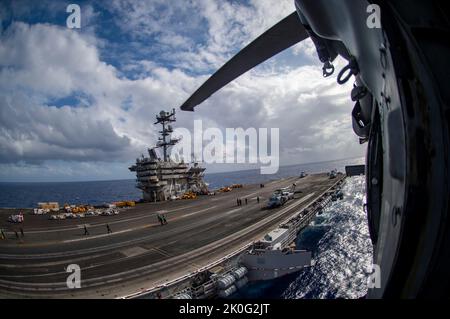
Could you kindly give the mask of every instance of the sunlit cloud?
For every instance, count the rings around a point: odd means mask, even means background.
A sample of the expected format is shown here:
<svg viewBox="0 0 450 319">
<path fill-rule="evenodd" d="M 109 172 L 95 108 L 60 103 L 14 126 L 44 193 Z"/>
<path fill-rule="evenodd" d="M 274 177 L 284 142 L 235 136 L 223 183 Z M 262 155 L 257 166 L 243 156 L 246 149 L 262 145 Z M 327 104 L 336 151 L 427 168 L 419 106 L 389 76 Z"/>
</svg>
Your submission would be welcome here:
<svg viewBox="0 0 450 319">
<path fill-rule="evenodd" d="M 50 175 L 57 179 L 134 178 L 126 167 L 156 142 L 158 128 L 153 125 L 156 112 L 178 107 L 208 76 L 253 39 L 294 10 L 292 0 L 234 2 L 222 1 L 147 1 L 116 0 L 105 2 L 84 2 L 80 4 L 85 20 L 80 30 L 67 29 L 64 24 L 66 15 L 64 6 L 49 6 L 47 10 L 32 0 L 2 4 L 0 43 L 0 180 L 34 179 Z M 364 150 L 351 130 L 351 105 L 349 97 L 351 86 L 338 86 L 334 77 L 324 79 L 313 45 L 309 41 L 294 46 L 239 78 L 198 107 L 195 113 L 177 111 L 177 125 L 191 129 L 194 119 L 202 119 L 206 126 L 222 128 L 231 127 L 275 127 L 280 129 L 280 165 L 319 161 L 363 155 Z M 33 16 L 33 8 L 40 12 Z"/>
</svg>

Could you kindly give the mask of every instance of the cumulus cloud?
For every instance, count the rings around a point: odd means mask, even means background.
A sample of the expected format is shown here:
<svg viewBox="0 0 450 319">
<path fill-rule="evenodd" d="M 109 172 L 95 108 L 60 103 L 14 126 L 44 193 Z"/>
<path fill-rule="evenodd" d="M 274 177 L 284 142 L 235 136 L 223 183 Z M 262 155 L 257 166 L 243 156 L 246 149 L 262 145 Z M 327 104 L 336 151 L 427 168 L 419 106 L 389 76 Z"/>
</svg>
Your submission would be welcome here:
<svg viewBox="0 0 450 319">
<path fill-rule="evenodd" d="M 37 24 L 32 26 L 18 22 L 13 24 L 1 35 L 0 52 L 0 76 L 1 148 L 1 161 L 5 161 L 61 159 L 84 160 L 105 159 L 111 155 L 130 147 L 130 139 L 126 136 L 119 136 L 108 117 L 96 117 L 96 101 L 107 101 L 109 96 L 120 83 L 113 68 L 98 60 L 98 51 L 76 33 L 53 26 Z M 64 106 L 59 107 L 48 105 L 49 100 L 73 94 L 78 91 L 94 99 L 94 105 Z M 121 97 L 114 95 L 113 100 Z"/>
<path fill-rule="evenodd" d="M 348 99 L 349 85 L 340 88 L 335 82 L 335 78 L 323 79 L 320 68 L 309 66 L 304 66 L 285 73 L 267 75 L 250 73 L 243 76 L 213 96 L 195 110 L 203 117 L 210 113 L 214 113 L 215 125 L 222 127 L 233 127 L 237 125 L 245 127 L 274 127 L 280 129 L 280 141 L 281 163 L 286 165 L 301 162 L 315 161 L 319 159 L 340 158 L 362 154 L 363 148 L 357 143 L 357 138 L 352 132 L 350 117 L 351 104 Z"/>
<path fill-rule="evenodd" d="M 294 11 L 293 0 L 254 0 L 243 2 L 221 1 L 170 1 L 159 0 L 144 2 L 138 2 L 130 0 L 114 0 L 104 8 L 118 16 L 117 23 L 119 28 L 134 40 L 142 40 L 132 43 L 139 51 L 149 55 L 157 54 L 164 63 L 176 68 L 180 68 L 190 73 L 209 72 L 219 67 L 241 48 L 248 44 L 255 38 L 279 21 Z M 302 51 L 297 49 L 296 54 L 303 55 Z M 151 41 L 151 46 L 146 45 Z"/>
<path fill-rule="evenodd" d="M 30 25 L 20 22 L 16 22 L 3 32 L 0 47 L 0 85 L 2 89 L 26 88 L 32 94 L 54 97 L 69 95 L 74 91 L 78 90 L 95 94 L 102 93 L 101 90 L 115 85 L 114 68 L 98 60 L 97 48 L 91 45 L 76 32 L 51 25 L 43 24 Z"/>
<path fill-rule="evenodd" d="M 101 178 L 132 177 L 126 166 L 157 141 L 157 128 L 153 124 L 156 114 L 162 109 L 168 110 L 181 104 L 214 70 L 254 38 L 295 9 L 291 1 L 251 1 L 244 3 L 221 1 L 160 1 L 142 2 L 123 0 L 115 0 L 100 8 L 89 5 L 89 28 L 71 31 L 60 24 L 13 22 L 0 32 L 0 165 L 8 174 L 0 174 L 0 178 L 14 179 L 10 174 L 37 176 L 36 164 L 42 168 L 42 173 L 60 177 L 65 171 L 68 178 L 73 179 L 88 172 L 97 177 L 101 167 L 103 171 Z M 339 87 L 333 77 L 324 80 L 311 42 L 304 42 L 276 58 L 244 75 L 210 98 L 193 113 L 178 112 L 176 125 L 192 129 L 193 119 L 203 119 L 205 128 L 215 126 L 223 129 L 227 127 L 280 127 L 281 142 L 280 147 L 282 165 L 362 155 L 364 151 L 351 131 L 349 92 L 350 86 Z M 101 28 L 93 22 L 100 21 L 106 11 L 113 16 L 122 40 L 109 36 L 101 37 Z M 56 169 L 66 163 L 68 170 Z M 78 167 L 84 170 L 77 175 Z"/>
<path fill-rule="evenodd" d="M 115 131 L 111 123 L 104 119 L 98 119 L 82 109 L 77 109 L 67 106 L 59 108 L 30 104 L 29 100 L 20 94 L 10 96 L 0 96 L 0 161 L 5 162 L 14 162 L 21 161 L 32 162 L 57 159 L 89 161 L 117 158 L 123 159 L 125 152 L 130 151 L 131 146 L 130 139 L 126 136 L 119 136 Z"/>
</svg>

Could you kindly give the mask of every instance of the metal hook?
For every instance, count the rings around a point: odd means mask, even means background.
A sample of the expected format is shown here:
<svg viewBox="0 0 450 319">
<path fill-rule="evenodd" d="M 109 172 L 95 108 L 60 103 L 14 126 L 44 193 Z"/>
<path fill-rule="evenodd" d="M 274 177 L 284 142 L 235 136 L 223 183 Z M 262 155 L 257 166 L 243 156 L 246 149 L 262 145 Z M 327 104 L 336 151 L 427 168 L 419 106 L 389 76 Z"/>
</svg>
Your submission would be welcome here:
<svg viewBox="0 0 450 319">
<path fill-rule="evenodd" d="M 355 58 L 353 57 L 352 57 L 348 64 L 339 72 L 337 79 L 338 84 L 344 84 L 349 80 L 352 75 L 355 75 L 359 73 L 359 69 Z"/>
<path fill-rule="evenodd" d="M 325 78 L 330 76 L 334 73 L 335 69 L 333 65 L 328 61 L 326 62 L 325 62 L 322 69 L 323 71 L 323 77 L 325 77 Z"/>
</svg>

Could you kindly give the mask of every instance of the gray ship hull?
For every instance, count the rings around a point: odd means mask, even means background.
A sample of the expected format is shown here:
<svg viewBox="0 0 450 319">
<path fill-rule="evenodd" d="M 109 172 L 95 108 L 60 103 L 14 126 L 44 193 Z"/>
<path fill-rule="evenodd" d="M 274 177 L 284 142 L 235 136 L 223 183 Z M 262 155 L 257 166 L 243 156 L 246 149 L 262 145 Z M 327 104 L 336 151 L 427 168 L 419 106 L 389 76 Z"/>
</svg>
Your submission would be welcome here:
<svg viewBox="0 0 450 319">
<path fill-rule="evenodd" d="M 299 271 L 305 267 L 309 267 L 311 264 L 311 252 L 295 250 L 287 252 L 284 252 L 280 250 L 257 250 L 244 254 L 241 258 L 240 262 L 248 269 L 248 278 L 250 281 L 265 280 L 270 280 L 274 279 Z"/>
</svg>

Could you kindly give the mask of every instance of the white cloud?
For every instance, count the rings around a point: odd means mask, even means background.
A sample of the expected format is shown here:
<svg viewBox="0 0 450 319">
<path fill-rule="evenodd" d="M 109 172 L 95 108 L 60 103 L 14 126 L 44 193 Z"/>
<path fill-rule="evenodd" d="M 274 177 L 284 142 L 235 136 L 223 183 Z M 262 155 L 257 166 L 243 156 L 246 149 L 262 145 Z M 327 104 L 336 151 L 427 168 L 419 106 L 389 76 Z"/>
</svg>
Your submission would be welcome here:
<svg viewBox="0 0 450 319">
<path fill-rule="evenodd" d="M 76 31 L 47 24 L 38 24 L 31 26 L 21 22 L 15 22 L 2 34 L 0 46 L 0 87 L 4 90 L 11 88 L 21 87 L 41 95 L 57 97 L 68 95 L 77 90 L 88 92 L 94 94 L 102 93 L 98 89 L 110 88 L 116 84 L 114 68 L 98 60 L 98 49 Z"/>
<path fill-rule="evenodd" d="M 132 36 L 138 44 L 137 49 L 155 45 L 168 46 L 160 55 L 176 59 L 178 67 L 167 67 L 152 56 L 122 61 L 120 69 L 101 60 L 102 54 L 112 39 L 95 39 L 90 28 L 87 33 L 47 24 L 14 23 L 0 34 L 0 157 L 1 167 L 11 172 L 36 174 L 35 166 L 23 170 L 24 162 L 39 165 L 52 176 L 63 175 L 61 170 L 50 171 L 51 163 L 58 167 L 67 162 L 70 179 L 85 175 L 88 171 L 104 179 L 127 175 L 127 165 L 156 142 L 157 127 L 153 126 L 154 117 L 162 108 L 167 110 L 179 105 L 206 79 L 208 74 L 238 50 L 294 9 L 291 1 L 252 1 L 248 4 L 213 1 L 167 3 L 163 1 L 135 2 L 116 0 L 111 5 L 122 25 L 122 31 Z M 276 65 L 269 63 L 246 74 L 220 91 L 199 107 L 195 113 L 178 112 L 177 126 L 191 128 L 194 119 L 201 118 L 207 126 L 230 127 L 279 127 L 281 138 L 281 165 L 362 155 L 363 151 L 351 130 L 349 86 L 339 87 L 333 78 L 323 79 L 311 43 L 297 45 L 292 51 L 296 58 L 303 59 L 305 63 L 293 66 L 285 61 Z M 81 95 L 77 105 L 55 106 L 56 100 Z M 95 167 L 111 168 L 100 175 L 95 174 Z M 142 42 L 144 36 L 154 37 L 155 43 Z M 83 162 L 88 168 L 77 174 L 77 170 Z M 95 20 L 101 17 L 91 9 L 91 15 Z M 129 53 L 124 46 L 124 56 Z M 123 73 L 137 75 L 127 77 Z M 14 165 L 22 169 L 10 169 Z"/>
<path fill-rule="evenodd" d="M 246 2 L 215 1 L 211 0 L 201 1 L 173 1 L 169 2 L 161 0 L 144 2 L 138 2 L 130 0 L 115 0 L 104 7 L 118 16 L 117 23 L 119 28 L 134 39 L 146 40 L 143 46 L 138 46 L 143 50 L 155 50 L 163 55 L 164 59 L 175 67 L 196 73 L 211 71 L 219 67 L 241 48 L 248 44 L 255 38 L 295 10 L 292 0 L 254 0 Z M 148 40 L 152 41 L 151 48 L 148 48 Z M 302 52 L 297 50 L 296 55 Z M 310 54 L 309 50 L 304 54 Z"/>
</svg>

